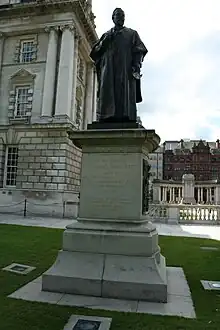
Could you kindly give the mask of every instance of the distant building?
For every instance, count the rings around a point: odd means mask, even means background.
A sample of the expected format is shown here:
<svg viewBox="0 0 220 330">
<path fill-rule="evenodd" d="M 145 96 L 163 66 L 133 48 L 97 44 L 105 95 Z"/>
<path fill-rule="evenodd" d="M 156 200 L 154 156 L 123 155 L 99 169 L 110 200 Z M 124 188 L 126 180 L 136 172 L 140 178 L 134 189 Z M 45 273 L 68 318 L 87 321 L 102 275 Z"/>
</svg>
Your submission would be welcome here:
<svg viewBox="0 0 220 330">
<path fill-rule="evenodd" d="M 207 142 L 203 140 L 192 140 L 187 141 L 181 140 L 176 146 L 176 141 L 172 145 L 176 147 L 172 149 L 166 146 L 171 145 L 170 141 L 163 144 L 164 148 L 163 159 L 163 180 L 170 180 L 181 181 L 183 175 L 188 173 L 194 175 L 196 181 L 204 181 L 220 179 L 220 143 L 218 139 L 216 142 Z"/>
<path fill-rule="evenodd" d="M 156 179 L 157 180 L 162 180 L 163 176 L 163 148 L 161 145 L 154 153 L 150 153 L 149 156 L 149 162 L 148 160 L 150 167 L 150 180 L 151 182 Z"/>
</svg>

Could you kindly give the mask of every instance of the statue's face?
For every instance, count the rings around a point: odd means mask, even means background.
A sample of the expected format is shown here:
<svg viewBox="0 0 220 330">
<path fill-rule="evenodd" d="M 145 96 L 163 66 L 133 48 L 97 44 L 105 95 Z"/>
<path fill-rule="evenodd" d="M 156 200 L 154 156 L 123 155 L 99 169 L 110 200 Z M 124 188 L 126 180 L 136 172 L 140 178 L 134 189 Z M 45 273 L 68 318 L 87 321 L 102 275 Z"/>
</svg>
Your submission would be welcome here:
<svg viewBox="0 0 220 330">
<path fill-rule="evenodd" d="M 123 11 L 121 10 L 116 10 L 113 15 L 113 21 L 115 25 L 119 26 L 123 26 L 124 24 L 125 19 L 125 15 Z"/>
</svg>

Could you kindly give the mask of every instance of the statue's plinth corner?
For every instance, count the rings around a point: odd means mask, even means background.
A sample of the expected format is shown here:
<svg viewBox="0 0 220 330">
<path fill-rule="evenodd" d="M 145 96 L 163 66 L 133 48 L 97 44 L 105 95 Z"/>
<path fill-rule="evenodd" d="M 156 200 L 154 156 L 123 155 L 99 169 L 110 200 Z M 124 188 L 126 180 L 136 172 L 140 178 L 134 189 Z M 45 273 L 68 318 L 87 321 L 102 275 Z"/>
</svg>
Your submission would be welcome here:
<svg viewBox="0 0 220 330">
<path fill-rule="evenodd" d="M 153 129 L 146 129 L 141 125 L 137 123 L 133 122 L 111 123 L 94 122 L 91 124 L 89 124 L 87 130 L 75 131 L 71 131 L 68 136 L 77 147 L 82 148 L 85 146 L 105 146 L 109 145 L 114 146 L 127 146 L 138 145 L 143 147 L 147 153 L 150 153 L 157 149 L 160 143 L 160 138 Z"/>
</svg>

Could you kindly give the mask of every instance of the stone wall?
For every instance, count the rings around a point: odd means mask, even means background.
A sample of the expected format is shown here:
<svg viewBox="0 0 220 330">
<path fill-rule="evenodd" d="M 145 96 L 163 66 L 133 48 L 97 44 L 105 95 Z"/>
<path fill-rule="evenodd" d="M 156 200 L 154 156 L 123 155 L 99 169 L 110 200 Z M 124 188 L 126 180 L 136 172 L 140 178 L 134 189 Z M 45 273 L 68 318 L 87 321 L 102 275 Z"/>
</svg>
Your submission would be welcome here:
<svg viewBox="0 0 220 330">
<path fill-rule="evenodd" d="M 74 146 L 72 142 L 68 137 L 68 131 L 72 129 L 72 125 L 50 124 L 28 126 L 16 126 L 8 129 L 2 128 L 0 134 L 0 213 L 13 213 L 23 215 L 26 201 L 27 205 L 27 215 L 51 216 L 60 217 L 64 216 L 73 218 L 77 217 L 78 211 L 80 181 L 81 163 L 81 150 Z M 17 177 L 16 188 L 4 186 L 5 149 L 7 145 L 17 145 L 19 150 L 18 157 Z"/>
<path fill-rule="evenodd" d="M 53 130 L 44 130 L 38 131 L 34 130 L 26 132 L 24 137 L 21 138 L 19 145 L 18 172 L 17 173 L 17 183 L 16 187 L 19 189 L 31 189 L 65 191 L 72 191 L 79 192 L 80 181 L 81 151 L 73 145 L 69 139 L 66 130 L 51 129 Z"/>
</svg>

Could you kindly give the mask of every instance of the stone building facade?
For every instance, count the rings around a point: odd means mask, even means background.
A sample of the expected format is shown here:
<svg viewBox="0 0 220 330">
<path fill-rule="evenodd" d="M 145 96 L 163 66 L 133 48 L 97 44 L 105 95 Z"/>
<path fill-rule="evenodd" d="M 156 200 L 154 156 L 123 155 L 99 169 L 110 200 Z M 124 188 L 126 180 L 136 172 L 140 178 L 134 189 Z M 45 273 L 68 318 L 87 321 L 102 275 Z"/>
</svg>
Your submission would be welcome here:
<svg viewBox="0 0 220 330">
<path fill-rule="evenodd" d="M 150 167 L 150 180 L 151 182 L 155 180 L 162 180 L 163 178 L 163 147 L 159 146 L 154 152 L 149 154 L 149 160 L 148 160 Z"/>
<path fill-rule="evenodd" d="M 80 183 L 81 151 L 69 140 L 68 135 L 72 130 L 81 129 L 86 129 L 88 124 L 96 119 L 96 95 L 97 85 L 95 69 L 89 55 L 92 46 L 97 39 L 91 1 L 80 0 L 22 1 L 5 1 L 0 1 L 0 171 L 0 206 L 8 205 L 21 202 L 26 198 L 29 204 L 27 209 L 31 210 L 31 203 L 39 209 L 45 208 L 48 214 L 59 214 L 63 212 L 63 202 L 67 205 L 70 215 L 76 216 L 78 196 Z"/>
</svg>

